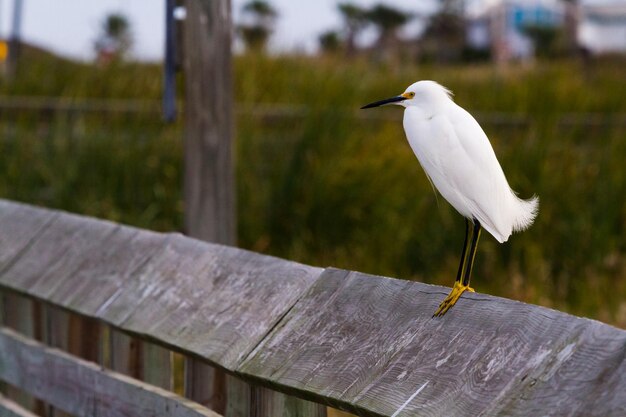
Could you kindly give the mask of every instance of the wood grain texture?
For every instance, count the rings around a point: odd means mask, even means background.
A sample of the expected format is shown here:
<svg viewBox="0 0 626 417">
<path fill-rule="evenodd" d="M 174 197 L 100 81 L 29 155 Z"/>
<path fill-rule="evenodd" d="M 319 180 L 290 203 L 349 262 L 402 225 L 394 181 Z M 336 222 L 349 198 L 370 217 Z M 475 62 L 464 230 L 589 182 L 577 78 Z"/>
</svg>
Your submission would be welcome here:
<svg viewBox="0 0 626 417">
<path fill-rule="evenodd" d="M 34 304 L 33 300 L 11 292 L 4 293 L 4 325 L 21 333 L 30 337 L 35 337 L 34 312 Z M 6 389 L 7 397 L 13 400 L 22 407 L 28 410 L 36 412 L 41 411 L 43 405 L 26 392 L 17 390 L 9 385 Z"/>
<path fill-rule="evenodd" d="M 347 412 L 343 411 L 330 407 L 328 407 L 327 411 L 328 417 L 355 417 L 355 415 Z"/>
<path fill-rule="evenodd" d="M 136 338 L 127 335 L 110 327 L 109 336 L 110 368 L 115 371 L 138 379 L 142 379 L 142 368 L 143 362 L 142 355 L 142 342 Z"/>
<path fill-rule="evenodd" d="M 225 380 L 225 401 L 226 399 L 224 417 L 253 417 L 251 406 L 251 393 L 252 387 L 247 383 L 230 375 L 226 375 Z"/>
<path fill-rule="evenodd" d="M 92 362 L 102 364 L 102 353 L 100 348 L 101 344 L 101 327 L 99 321 L 85 317 L 80 317 L 76 315 L 70 315 L 69 320 L 69 334 L 68 347 L 67 351 L 72 354 Z"/>
<path fill-rule="evenodd" d="M 187 238 L 179 234 L 160 234 L 75 215 L 27 207 L 35 218 L 56 216 L 43 231 L 37 230 L 35 238 L 10 261 L 10 265 L 0 275 L 0 285 L 46 301 L 76 313 L 100 320 L 135 336 L 154 341 L 178 351 L 206 360 L 220 368 L 233 371 L 313 283 L 323 270 L 230 247 L 211 244 Z M 9 220 L 17 204 L 2 202 L 0 214 Z M 0 254 L 9 252 L 15 244 L 9 239 L 0 242 Z"/>
<path fill-rule="evenodd" d="M 172 390 L 172 358 L 171 351 L 167 349 L 152 343 L 146 342 L 143 345 L 143 380 L 148 383 L 168 390 Z"/>
<path fill-rule="evenodd" d="M 626 332 L 595 321 L 577 318 L 552 310 L 480 294 L 467 294 L 444 318 L 432 318 L 432 313 L 446 293 L 444 288 L 332 269 L 328 269 L 240 368 L 240 372 L 259 378 L 264 385 L 300 395 L 305 392 L 312 399 L 362 415 L 385 416 L 487 416 L 504 415 L 527 416 L 626 416 Z"/>
<path fill-rule="evenodd" d="M 44 318 L 46 330 L 45 334 L 46 336 L 45 341 L 49 346 L 61 349 L 62 350 L 68 350 L 69 342 L 69 313 L 51 305 L 44 305 Z"/>
<path fill-rule="evenodd" d="M 187 13 L 183 26 L 183 66 L 185 78 L 185 102 L 184 113 L 185 137 L 184 162 L 185 232 L 193 237 L 212 242 L 234 245 L 236 237 L 235 180 L 233 154 L 233 122 L 232 37 L 231 0 L 184 0 Z"/>
<path fill-rule="evenodd" d="M 233 128 L 232 35 L 231 0 L 183 0 L 188 14 L 182 26 L 183 67 L 185 79 L 184 144 L 184 169 L 185 231 L 189 236 L 211 242 L 230 245 L 236 245 L 236 227 L 235 174 L 233 154 L 234 142 Z M 219 382 L 226 381 L 221 369 L 210 369 L 192 358 L 186 358 L 185 374 L 186 396 L 202 403 L 211 402 L 220 412 L 224 412 L 225 384 Z"/>
<path fill-rule="evenodd" d="M 278 321 L 298 298 L 313 282 L 321 270 L 232 248 L 209 244 L 188 239 L 180 235 L 170 235 L 160 254 L 142 272 L 145 282 L 137 289 L 132 288 L 110 304 L 109 308 L 122 309 L 131 305 L 135 306 L 120 327 L 132 332 L 172 344 L 229 370 L 233 370 L 238 364 Z"/>
<path fill-rule="evenodd" d="M 138 381 L 114 372 L 101 369 L 98 365 L 72 356 L 56 349 L 46 347 L 7 328 L 1 328 L 0 333 L 0 378 L 22 389 L 62 410 L 75 415 L 107 417 L 128 416 L 144 417 L 168 415 L 174 417 L 220 417 L 216 413 L 170 392 Z"/>
<path fill-rule="evenodd" d="M 43 327 L 45 328 L 44 337 L 45 344 L 51 347 L 67 351 L 69 346 L 70 322 L 70 314 L 63 310 L 48 304 L 43 304 Z M 71 417 L 70 415 L 54 408 L 50 405 L 46 405 L 45 416 L 50 417 Z"/>
<path fill-rule="evenodd" d="M 20 405 L 12 401 L 0 394 L 0 417 L 37 417 L 37 415 L 20 406 Z"/>
<path fill-rule="evenodd" d="M 11 263 L 18 258 L 20 252 L 27 248 L 37 236 L 59 213 L 48 210 L 43 210 L 27 205 L 7 201 L 0 199 L 0 249 L 0 273 L 11 266 Z"/>
<path fill-rule="evenodd" d="M 20 212 L 21 205 L 0 201 L 0 236 L 19 219 L 31 227 L 21 226 L 19 240 L 0 239 L 0 287 L 52 302 L 56 306 L 103 321 L 133 335 L 173 349 L 226 370 L 248 383 L 367 416 L 405 417 L 410 416 L 626 416 L 626 332 L 598 322 L 548 309 L 481 294 L 466 294 L 444 318 L 431 317 L 447 288 L 333 269 L 322 270 L 229 247 L 205 243 L 174 234 L 164 235 L 72 215 L 27 207 L 28 216 Z M 251 401 L 226 405 L 233 415 L 274 409 L 282 401 L 252 390 L 248 395 L 242 390 L 241 398 L 248 396 Z"/>
<path fill-rule="evenodd" d="M 302 400 L 262 387 L 254 387 L 252 391 L 251 410 L 250 415 L 256 417 L 263 417 L 267 416 L 278 417 L 326 417 L 327 415 L 325 406 L 310 401 Z"/>
<path fill-rule="evenodd" d="M 184 359 L 184 391 L 185 397 L 189 398 L 215 411 L 220 414 L 225 414 L 226 406 L 226 376 L 225 372 L 216 370 L 215 368 L 207 365 L 201 359 L 186 357 Z"/>
</svg>

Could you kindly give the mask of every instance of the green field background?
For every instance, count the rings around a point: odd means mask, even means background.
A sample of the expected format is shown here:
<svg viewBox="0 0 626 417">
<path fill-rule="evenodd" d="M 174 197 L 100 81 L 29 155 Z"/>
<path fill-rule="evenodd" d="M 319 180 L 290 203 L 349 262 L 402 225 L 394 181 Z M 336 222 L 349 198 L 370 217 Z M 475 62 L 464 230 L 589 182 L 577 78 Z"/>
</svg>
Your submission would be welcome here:
<svg viewBox="0 0 626 417">
<path fill-rule="evenodd" d="M 498 71 L 488 65 L 439 67 L 298 56 L 249 56 L 235 57 L 235 83 L 238 246 L 319 266 L 332 266 L 450 286 L 454 280 L 464 233 L 464 221 L 440 196 L 436 196 L 408 146 L 402 129 L 400 108 L 358 111 L 361 104 L 398 94 L 417 79 L 435 79 L 454 91 L 456 101 L 475 115 L 490 138 L 512 187 L 523 197 L 540 196 L 540 211 L 535 225 L 501 245 L 485 233 L 478 250 L 472 286 L 478 291 L 552 307 L 626 327 L 626 92 L 625 61 L 605 59 L 586 64 L 575 61 L 539 62 L 527 66 L 515 65 Z M 4 100 L 21 97 L 63 97 L 68 104 L 87 99 L 143 100 L 145 111 L 134 112 L 2 110 L 0 121 L 0 197 L 82 213 L 160 231 L 182 230 L 184 206 L 182 200 L 182 122 L 167 124 L 152 109 L 161 95 L 161 68 L 153 64 L 121 64 L 99 68 L 28 51 L 17 77 L 11 84 L 2 79 L 0 94 Z"/>
</svg>

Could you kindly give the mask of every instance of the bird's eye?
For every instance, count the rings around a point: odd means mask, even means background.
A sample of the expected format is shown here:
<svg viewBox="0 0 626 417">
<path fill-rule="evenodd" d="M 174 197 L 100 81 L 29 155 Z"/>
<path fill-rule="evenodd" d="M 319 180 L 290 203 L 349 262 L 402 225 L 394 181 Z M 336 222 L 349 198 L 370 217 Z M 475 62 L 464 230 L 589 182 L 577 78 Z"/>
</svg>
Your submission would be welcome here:
<svg viewBox="0 0 626 417">
<path fill-rule="evenodd" d="M 415 94 L 414 92 L 408 92 L 407 97 L 408 95 L 409 100 L 410 99 L 414 98 Z"/>
</svg>

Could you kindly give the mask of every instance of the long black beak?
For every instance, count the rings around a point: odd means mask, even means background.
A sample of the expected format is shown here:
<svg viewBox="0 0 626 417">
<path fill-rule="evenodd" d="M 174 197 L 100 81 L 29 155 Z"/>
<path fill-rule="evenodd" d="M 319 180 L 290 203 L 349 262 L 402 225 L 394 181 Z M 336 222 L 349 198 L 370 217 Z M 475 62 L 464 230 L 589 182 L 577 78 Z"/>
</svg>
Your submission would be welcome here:
<svg viewBox="0 0 626 417">
<path fill-rule="evenodd" d="M 360 108 L 362 109 L 366 109 L 394 103 L 406 100 L 406 97 L 404 97 L 400 95 L 401 96 L 398 96 L 382 100 L 370 103 Z"/>
</svg>

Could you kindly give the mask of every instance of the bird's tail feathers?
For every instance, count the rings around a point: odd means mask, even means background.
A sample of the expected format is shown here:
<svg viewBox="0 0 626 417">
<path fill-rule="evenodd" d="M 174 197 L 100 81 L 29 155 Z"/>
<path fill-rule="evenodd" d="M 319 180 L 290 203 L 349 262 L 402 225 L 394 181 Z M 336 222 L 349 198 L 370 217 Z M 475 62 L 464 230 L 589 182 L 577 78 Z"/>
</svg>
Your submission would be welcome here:
<svg viewBox="0 0 626 417">
<path fill-rule="evenodd" d="M 515 204 L 517 212 L 514 219 L 513 227 L 513 231 L 521 231 L 526 229 L 531 226 L 538 213 L 539 199 L 536 195 L 531 198 L 527 200 L 520 199 L 516 195 L 514 198 L 516 199 Z"/>
</svg>

